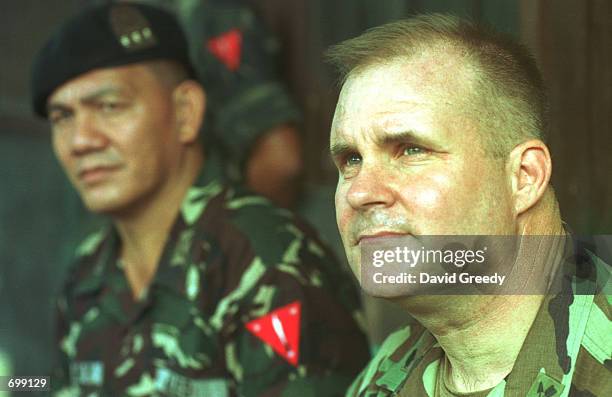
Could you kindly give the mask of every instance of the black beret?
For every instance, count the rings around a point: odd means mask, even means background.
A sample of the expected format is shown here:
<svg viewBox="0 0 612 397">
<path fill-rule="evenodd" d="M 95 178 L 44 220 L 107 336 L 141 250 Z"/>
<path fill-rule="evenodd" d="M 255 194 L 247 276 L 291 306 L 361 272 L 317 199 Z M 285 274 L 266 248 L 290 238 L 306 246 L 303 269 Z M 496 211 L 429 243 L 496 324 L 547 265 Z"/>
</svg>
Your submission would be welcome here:
<svg viewBox="0 0 612 397">
<path fill-rule="evenodd" d="M 135 3 L 104 3 L 106 4 L 86 8 L 65 22 L 39 51 L 33 64 L 31 82 L 31 98 L 34 112 L 43 117 L 47 116 L 46 101 L 55 89 L 71 79 L 94 69 L 117 66 L 152 60 L 165 59 L 178 61 L 185 66 L 188 72 L 193 74 L 193 69 L 190 63 L 188 45 L 184 34 L 173 15 L 156 7 Z"/>
</svg>

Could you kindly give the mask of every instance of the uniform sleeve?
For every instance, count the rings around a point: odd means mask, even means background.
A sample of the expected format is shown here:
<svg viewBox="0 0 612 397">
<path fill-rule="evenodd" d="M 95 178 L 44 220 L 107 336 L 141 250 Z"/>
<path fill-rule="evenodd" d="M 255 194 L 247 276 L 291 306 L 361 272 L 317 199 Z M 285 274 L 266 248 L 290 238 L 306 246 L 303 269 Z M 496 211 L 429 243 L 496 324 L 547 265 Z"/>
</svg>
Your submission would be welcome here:
<svg viewBox="0 0 612 397">
<path fill-rule="evenodd" d="M 281 263 L 271 267 L 263 268 L 256 284 L 244 298 L 236 310 L 225 347 L 226 363 L 228 369 L 236 381 L 238 395 L 247 397 L 262 396 L 344 396 L 349 385 L 365 365 L 369 358 L 367 338 L 356 319 L 360 309 L 357 291 L 349 278 L 328 270 L 327 266 L 340 266 L 332 258 L 306 240 L 298 246 L 289 244 Z M 255 258 L 251 269 L 245 273 L 247 277 L 258 277 L 253 269 L 259 259 Z"/>
</svg>

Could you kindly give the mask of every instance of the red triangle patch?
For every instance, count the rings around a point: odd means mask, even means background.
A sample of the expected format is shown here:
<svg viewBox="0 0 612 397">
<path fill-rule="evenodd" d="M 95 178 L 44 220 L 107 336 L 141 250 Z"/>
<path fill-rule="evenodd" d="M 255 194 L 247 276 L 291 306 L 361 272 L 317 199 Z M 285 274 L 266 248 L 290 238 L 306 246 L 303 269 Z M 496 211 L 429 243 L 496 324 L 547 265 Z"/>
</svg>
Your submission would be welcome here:
<svg viewBox="0 0 612 397">
<path fill-rule="evenodd" d="M 279 355 L 294 366 L 297 366 L 299 357 L 300 324 L 301 314 L 301 302 L 296 301 L 271 312 L 266 315 L 249 322 L 244 326 L 253 334 L 271 347 Z"/>
<path fill-rule="evenodd" d="M 237 29 L 233 29 L 208 40 L 207 45 L 209 51 L 219 59 L 230 71 L 234 71 L 238 69 L 240 65 L 241 59 L 242 35 L 241 31 Z"/>
</svg>

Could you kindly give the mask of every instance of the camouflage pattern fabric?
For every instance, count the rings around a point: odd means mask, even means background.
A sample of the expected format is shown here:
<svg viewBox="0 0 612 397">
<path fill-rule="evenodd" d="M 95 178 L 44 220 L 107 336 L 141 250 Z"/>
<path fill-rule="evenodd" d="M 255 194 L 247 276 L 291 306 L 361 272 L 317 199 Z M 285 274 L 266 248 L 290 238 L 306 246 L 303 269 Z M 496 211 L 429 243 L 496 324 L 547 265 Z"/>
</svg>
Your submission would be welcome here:
<svg viewBox="0 0 612 397">
<path fill-rule="evenodd" d="M 565 267 L 566 292 L 553 296 L 546 296 L 518 356 L 512 371 L 501 383 L 487 391 L 460 395 L 474 397 L 519 397 L 612 396 L 612 328 L 610 304 L 610 296 L 603 294 L 601 286 L 610 282 L 608 265 L 590 252 L 578 248 L 577 261 L 568 260 Z M 418 323 L 395 332 L 387 338 L 374 358 L 354 382 L 347 393 L 348 397 L 416 396 L 455 396 L 446 386 L 442 378 L 447 362 L 444 352 L 432 334 Z M 604 290 L 609 291 L 609 283 Z"/>
<path fill-rule="evenodd" d="M 310 229 L 287 211 L 274 208 L 267 200 L 233 187 L 223 187 L 208 170 L 204 172 L 187 193 L 166 245 L 155 277 L 145 296 L 139 300 L 134 299 L 118 258 L 118 238 L 113 228 L 109 227 L 89 237 L 79 248 L 78 259 L 59 301 L 59 335 L 60 362 L 50 382 L 56 396 L 328 396 L 343 395 L 351 381 L 368 360 L 368 343 L 360 325 L 359 299 L 355 286 Z M 295 366 L 246 329 L 248 324 L 294 302 L 301 303 L 299 356 Z"/>
</svg>

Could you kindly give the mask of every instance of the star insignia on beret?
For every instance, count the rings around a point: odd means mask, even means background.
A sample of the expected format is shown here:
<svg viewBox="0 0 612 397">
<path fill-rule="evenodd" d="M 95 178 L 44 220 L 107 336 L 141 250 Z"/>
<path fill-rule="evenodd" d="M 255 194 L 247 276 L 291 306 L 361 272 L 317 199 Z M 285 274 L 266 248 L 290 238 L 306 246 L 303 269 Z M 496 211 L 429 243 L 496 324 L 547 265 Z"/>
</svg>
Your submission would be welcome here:
<svg viewBox="0 0 612 397">
<path fill-rule="evenodd" d="M 113 32 L 118 41 L 123 48 L 129 51 L 146 49 L 157 45 L 157 40 L 150 26 L 149 22 L 146 18 L 138 9 L 127 4 L 119 4 L 112 7 L 109 14 L 109 21 Z"/>
</svg>

